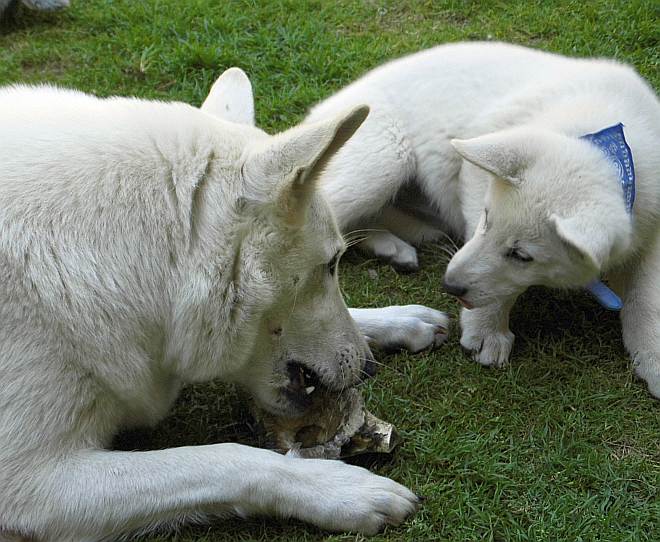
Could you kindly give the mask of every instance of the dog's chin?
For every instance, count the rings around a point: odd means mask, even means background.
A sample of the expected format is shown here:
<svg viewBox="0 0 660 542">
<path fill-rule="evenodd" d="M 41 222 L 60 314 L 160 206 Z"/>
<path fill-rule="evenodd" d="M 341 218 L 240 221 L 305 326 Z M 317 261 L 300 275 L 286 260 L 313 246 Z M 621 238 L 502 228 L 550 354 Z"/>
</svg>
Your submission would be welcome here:
<svg viewBox="0 0 660 542">
<path fill-rule="evenodd" d="M 312 408 L 316 397 L 325 386 L 321 383 L 318 375 L 311 369 L 299 362 L 291 361 L 287 364 L 288 383 L 274 390 L 272 389 L 265 395 L 256 393 L 255 398 L 259 407 L 275 416 L 292 418 L 301 417 Z"/>
<path fill-rule="evenodd" d="M 475 297 L 465 296 L 463 297 L 458 297 L 456 298 L 463 308 L 467 310 L 471 310 L 483 307 L 491 303 L 492 303 L 492 299 L 488 299 L 483 297 Z"/>
<path fill-rule="evenodd" d="M 506 292 L 498 293 L 497 295 L 490 293 L 486 295 L 470 296 L 465 296 L 457 299 L 464 309 L 469 310 L 478 309 L 489 306 L 495 303 L 501 302 L 501 300 L 514 294 L 514 291 L 508 291 Z"/>
<path fill-rule="evenodd" d="M 304 416 L 311 408 L 314 401 L 310 398 L 305 398 L 292 394 L 290 390 L 286 387 L 281 387 L 275 391 L 275 394 L 267 399 L 255 397 L 255 402 L 259 408 L 276 417 L 291 418 L 298 418 Z"/>
<path fill-rule="evenodd" d="M 473 303 L 462 297 L 458 297 L 457 299 L 463 308 L 468 310 L 472 310 L 475 306 Z"/>
<path fill-rule="evenodd" d="M 279 395 L 279 400 L 275 402 L 257 402 L 259 408 L 276 417 L 289 418 L 300 418 L 307 412 L 308 408 L 305 408 L 287 399 L 283 393 Z"/>
</svg>

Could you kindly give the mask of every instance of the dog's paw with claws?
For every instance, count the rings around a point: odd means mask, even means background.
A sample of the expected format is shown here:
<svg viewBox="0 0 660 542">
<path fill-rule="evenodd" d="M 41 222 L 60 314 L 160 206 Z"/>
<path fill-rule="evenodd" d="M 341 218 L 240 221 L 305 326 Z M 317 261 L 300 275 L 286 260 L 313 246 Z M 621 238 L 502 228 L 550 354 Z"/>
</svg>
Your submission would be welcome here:
<svg viewBox="0 0 660 542">
<path fill-rule="evenodd" d="M 386 525 L 399 525 L 417 510 L 421 502 L 420 498 L 405 487 L 395 481 L 374 474 L 363 468 L 349 465 L 336 461 L 305 459 L 305 471 L 310 474 L 304 478 L 309 481 L 309 486 L 304 489 L 295 511 L 290 514 L 312 523 L 323 529 L 331 531 L 348 531 L 369 535 L 373 535 L 383 530 Z M 285 515 L 289 515 L 288 511 L 282 511 Z"/>
<path fill-rule="evenodd" d="M 403 306 L 392 306 L 374 309 L 349 309 L 352 316 L 361 330 L 370 346 L 389 351 L 405 349 L 415 353 L 431 348 L 439 346 L 446 341 L 448 334 L 449 317 L 444 313 L 431 308 L 420 305 L 407 305 Z"/>
<path fill-rule="evenodd" d="M 635 376 L 646 383 L 649 392 L 655 399 L 660 399 L 660 356 L 649 352 L 638 352 L 634 355 L 633 362 L 633 368 Z"/>
<path fill-rule="evenodd" d="M 378 258 L 389 263 L 397 270 L 404 273 L 409 273 L 417 271 L 419 267 L 417 252 L 413 246 L 387 231 L 378 231 L 373 233 L 366 239 L 359 244 L 360 249 L 372 254 Z"/>
<path fill-rule="evenodd" d="M 461 346 L 472 355 L 472 358 L 480 364 L 486 366 L 499 368 L 505 366 L 508 362 L 513 345 L 515 337 L 512 332 L 508 331 L 504 333 L 500 332 L 483 333 L 468 333 L 464 332 L 460 341 Z"/>
</svg>

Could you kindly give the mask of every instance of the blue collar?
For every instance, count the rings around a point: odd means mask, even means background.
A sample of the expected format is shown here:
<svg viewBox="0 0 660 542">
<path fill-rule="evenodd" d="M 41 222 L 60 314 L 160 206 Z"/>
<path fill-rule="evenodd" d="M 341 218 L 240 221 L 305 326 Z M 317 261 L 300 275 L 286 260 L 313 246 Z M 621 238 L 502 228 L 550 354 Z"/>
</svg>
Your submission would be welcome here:
<svg viewBox="0 0 660 542">
<path fill-rule="evenodd" d="M 635 173 L 632 152 L 625 139 L 623 128 L 623 124 L 619 123 L 595 133 L 585 135 L 580 138 L 589 141 L 598 147 L 612 163 L 616 166 L 628 213 L 632 215 L 632 211 L 635 198 Z M 622 300 L 609 288 L 602 281 L 594 280 L 585 287 L 605 309 L 618 311 L 623 308 Z"/>
</svg>

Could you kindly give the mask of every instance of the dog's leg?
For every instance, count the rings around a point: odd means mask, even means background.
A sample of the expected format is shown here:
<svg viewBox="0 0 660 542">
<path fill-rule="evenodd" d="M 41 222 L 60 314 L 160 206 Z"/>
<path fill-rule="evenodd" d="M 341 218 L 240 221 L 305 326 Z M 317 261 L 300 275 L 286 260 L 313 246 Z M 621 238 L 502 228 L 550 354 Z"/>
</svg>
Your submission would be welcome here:
<svg viewBox="0 0 660 542">
<path fill-rule="evenodd" d="M 351 315 L 364 335 L 368 343 L 372 346 L 386 350 L 391 350 L 404 348 L 413 352 L 418 352 L 427 348 L 440 345 L 446 341 L 449 319 L 447 315 L 439 311 L 419 305 L 408 305 L 404 306 L 393 306 L 374 309 L 348 309 Z"/>
<path fill-rule="evenodd" d="M 9 528 L 15 531 L 32 533 L 40 540 L 51 542 L 105 540 L 129 532 L 184 518 L 233 513 L 241 515 L 265 514 L 296 518 L 332 531 L 351 531 L 374 534 L 388 524 L 399 524 L 418 507 L 419 499 L 399 483 L 338 461 L 304 459 L 283 456 L 274 452 L 233 444 L 206 445 L 145 452 L 116 452 L 93 450 L 71 453 L 55 465 L 44 465 L 30 473 L 25 483 L 29 485 L 18 508 L 20 515 L 18 520 L 9 522 Z"/>
<path fill-rule="evenodd" d="M 418 270 L 418 262 L 417 251 L 413 245 L 447 236 L 441 230 L 437 229 L 413 216 L 394 207 L 388 206 L 383 209 L 377 221 L 373 225 L 374 231 L 364 233 L 368 237 L 357 247 L 386 261 L 398 270 L 405 272 L 410 272 Z"/>
<path fill-rule="evenodd" d="M 624 306 L 621 314 L 624 343 L 633 360 L 633 365 L 636 376 L 645 381 L 652 396 L 660 400 L 660 235 L 655 241 L 654 245 L 638 265 L 630 266 L 632 274 L 624 279 Z"/>
<path fill-rule="evenodd" d="M 404 272 L 412 272 L 418 270 L 418 261 L 416 249 L 411 245 L 386 230 L 370 232 L 365 240 L 358 244 L 358 248 L 377 257 L 389 263 L 398 270 Z"/>
<path fill-rule="evenodd" d="M 511 308 L 518 296 L 513 296 L 508 298 L 504 298 L 501 302 L 469 310 L 464 308 L 461 313 L 461 322 L 462 334 L 460 343 L 462 347 L 471 352 L 473 359 L 482 365 L 500 367 L 504 366 L 508 361 L 515 337 L 509 328 L 509 316 Z"/>
<path fill-rule="evenodd" d="M 448 238 L 444 231 L 433 225 L 394 206 L 389 206 L 384 209 L 380 217 L 380 224 L 394 235 L 407 243 L 414 245 L 443 238 Z"/>
</svg>

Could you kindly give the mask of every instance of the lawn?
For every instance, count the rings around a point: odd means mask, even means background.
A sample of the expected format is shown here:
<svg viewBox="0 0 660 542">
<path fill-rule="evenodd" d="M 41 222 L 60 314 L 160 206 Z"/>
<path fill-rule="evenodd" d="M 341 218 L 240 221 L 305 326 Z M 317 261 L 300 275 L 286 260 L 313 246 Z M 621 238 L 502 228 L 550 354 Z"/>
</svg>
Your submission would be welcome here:
<svg viewBox="0 0 660 542">
<path fill-rule="evenodd" d="M 581 294 L 531 290 L 514 308 L 512 330 L 518 335 L 511 365 L 503 370 L 485 370 L 468 359 L 460 349 L 456 324 L 448 345 L 432 353 L 380 355 L 384 367 L 366 391 L 371 411 L 397 424 L 404 441 L 391 458 L 361 460 L 364 465 L 404 483 L 428 498 L 422 510 L 401 527 L 388 529 L 373 541 L 489 540 L 506 541 L 617 541 L 660 540 L 660 407 L 632 377 L 622 343 L 618 319 Z M 200 104 L 215 78 L 226 68 L 237 64 L 251 76 L 255 90 L 258 123 L 268 131 L 278 131 L 300 120 L 308 107 L 383 61 L 442 42 L 461 40 L 505 40 L 573 55 L 609 56 L 631 63 L 660 90 L 660 4 L 655 0 L 550 2 L 539 0 L 487 1 L 322 1 L 74 0 L 71 10 L 55 14 L 36 14 L 22 10 L 16 19 L 0 27 L 0 84 L 22 81 L 58 83 L 102 95 L 122 94 Z M 234 440 L 254 443 L 237 391 L 217 383 L 186 389 L 173 415 L 154 430 L 120 435 L 116 446 L 127 449 L 163 447 Z M 446 260 L 436 246 L 421 248 L 421 272 L 404 276 L 375 261 L 350 253 L 341 264 L 341 282 L 350 306 L 423 303 L 458 315 L 458 305 L 439 288 Z M 360 536 L 327 534 L 293 521 L 227 519 L 206 527 L 184 527 L 176 534 L 140 538 L 146 541 L 358 541 Z"/>
</svg>

